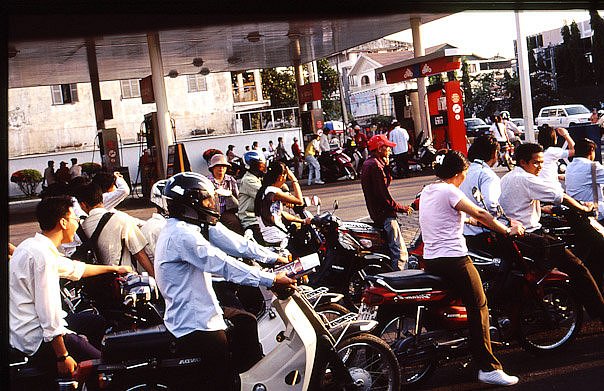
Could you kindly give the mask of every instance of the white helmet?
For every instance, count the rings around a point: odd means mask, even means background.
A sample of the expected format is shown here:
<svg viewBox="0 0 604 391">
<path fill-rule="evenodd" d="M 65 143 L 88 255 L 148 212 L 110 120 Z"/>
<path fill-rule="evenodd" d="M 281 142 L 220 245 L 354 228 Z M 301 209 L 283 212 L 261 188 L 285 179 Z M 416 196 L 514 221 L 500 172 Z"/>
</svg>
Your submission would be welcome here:
<svg viewBox="0 0 604 391">
<path fill-rule="evenodd" d="M 167 203 L 163 195 L 163 189 L 165 188 L 167 181 L 166 179 L 156 181 L 153 185 L 150 192 L 150 201 L 154 204 L 160 209 L 162 213 L 167 215 L 168 213 Z"/>
</svg>

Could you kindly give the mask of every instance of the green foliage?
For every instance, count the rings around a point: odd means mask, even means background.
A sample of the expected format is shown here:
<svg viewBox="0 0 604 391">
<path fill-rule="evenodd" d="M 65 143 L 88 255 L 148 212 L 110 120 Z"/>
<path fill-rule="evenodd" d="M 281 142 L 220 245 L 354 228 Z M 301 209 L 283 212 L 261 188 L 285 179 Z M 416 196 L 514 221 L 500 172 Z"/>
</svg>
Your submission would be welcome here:
<svg viewBox="0 0 604 391">
<path fill-rule="evenodd" d="M 80 165 L 82 169 L 82 173 L 91 178 L 99 172 L 101 171 L 102 167 L 100 164 L 92 162 L 84 162 L 86 163 L 81 163 Z"/>
<path fill-rule="evenodd" d="M 604 86 L 604 20 L 596 10 L 590 10 L 590 24 L 593 32 L 592 43 L 592 53 L 594 72 L 594 80 L 598 86 Z"/>
<path fill-rule="evenodd" d="M 10 178 L 11 182 L 16 183 L 20 190 L 27 196 L 32 196 L 36 195 L 36 190 L 38 186 L 43 180 L 42 174 L 38 170 L 32 169 L 23 169 L 13 173 Z"/>
<path fill-rule="evenodd" d="M 324 99 L 332 98 L 336 92 L 339 88 L 339 83 L 337 71 L 331 67 L 327 59 L 318 59 L 317 62 L 318 78 L 321 85 L 322 93 Z"/>
<path fill-rule="evenodd" d="M 464 102 L 471 101 L 472 101 L 473 97 L 472 89 L 470 79 L 468 67 L 467 61 L 466 63 L 465 58 L 462 63 L 462 72 L 461 85 L 464 92 Z"/>
<path fill-rule="evenodd" d="M 272 107 L 286 107 L 297 106 L 297 95 L 296 86 L 293 68 L 288 68 L 283 71 L 278 71 L 274 68 L 262 70 L 261 74 L 262 80 L 263 95 L 270 97 Z"/>
</svg>

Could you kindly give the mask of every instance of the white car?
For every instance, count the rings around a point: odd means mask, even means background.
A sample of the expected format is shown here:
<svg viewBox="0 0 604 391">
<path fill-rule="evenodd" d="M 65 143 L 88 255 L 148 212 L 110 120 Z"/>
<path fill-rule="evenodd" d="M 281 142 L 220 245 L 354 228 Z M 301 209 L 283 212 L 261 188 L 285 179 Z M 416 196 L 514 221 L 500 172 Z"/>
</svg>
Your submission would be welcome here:
<svg viewBox="0 0 604 391">
<path fill-rule="evenodd" d="M 588 123 L 592 112 L 582 105 L 558 105 L 556 106 L 551 106 L 545 107 L 540 110 L 539 114 L 535 120 L 536 125 L 539 126 L 547 124 L 553 127 L 562 127 L 566 128 L 573 125 L 584 123 Z"/>
</svg>

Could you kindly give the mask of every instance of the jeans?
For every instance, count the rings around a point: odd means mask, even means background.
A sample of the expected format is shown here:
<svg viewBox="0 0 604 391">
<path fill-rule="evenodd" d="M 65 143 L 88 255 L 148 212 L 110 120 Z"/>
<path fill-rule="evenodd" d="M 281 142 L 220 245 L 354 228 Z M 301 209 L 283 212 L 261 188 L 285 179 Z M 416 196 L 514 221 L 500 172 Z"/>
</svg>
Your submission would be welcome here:
<svg viewBox="0 0 604 391">
<path fill-rule="evenodd" d="M 308 178 L 308 185 L 311 185 L 313 181 L 313 177 L 315 182 L 317 181 L 321 181 L 320 165 L 317 159 L 313 156 L 310 156 L 310 155 L 305 157 L 305 159 L 308 164 L 309 169 Z"/>
<path fill-rule="evenodd" d="M 429 273 L 439 276 L 445 279 L 461 297 L 462 301 L 466 308 L 470 335 L 470 346 L 473 357 L 479 370 L 489 371 L 503 368 L 492 352 L 489 327 L 489 313 L 487 305 L 487 300 L 479 273 L 468 256 L 462 257 L 446 257 L 431 259 L 425 259 L 425 270 Z"/>
<path fill-rule="evenodd" d="M 400 270 L 399 265 L 399 260 L 402 264 L 402 268 L 405 269 L 407 268 L 408 255 L 400 227 L 395 217 L 389 217 L 384 220 L 383 227 L 386 233 L 392 264 L 393 270 Z"/>
<path fill-rule="evenodd" d="M 396 161 L 397 171 L 397 176 L 401 177 L 402 176 L 407 176 L 409 171 L 408 157 L 408 153 L 404 151 L 404 153 L 394 155 L 395 163 Z"/>
</svg>

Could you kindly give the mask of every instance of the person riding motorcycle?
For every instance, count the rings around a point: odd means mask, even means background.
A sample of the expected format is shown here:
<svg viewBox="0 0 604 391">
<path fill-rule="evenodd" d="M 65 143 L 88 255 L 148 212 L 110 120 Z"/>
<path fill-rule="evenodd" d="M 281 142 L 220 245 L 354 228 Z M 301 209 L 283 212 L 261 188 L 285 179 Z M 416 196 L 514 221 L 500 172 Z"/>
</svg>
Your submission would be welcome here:
<svg viewBox="0 0 604 391">
<path fill-rule="evenodd" d="M 507 235 L 523 234 L 523 228 L 521 224 L 510 228 L 500 223 L 487 211 L 476 206 L 458 189 L 466 177 L 468 166 L 466 158 L 458 151 L 442 150 L 437 153 L 433 171 L 440 181 L 426 186 L 421 193 L 420 201 L 419 220 L 424 242 L 425 269 L 428 273 L 435 274 L 447 280 L 460 293 L 468 315 L 471 351 L 478 368 L 478 380 L 485 383 L 500 385 L 512 385 L 518 382 L 518 377 L 508 375 L 502 370 L 502 366 L 492 352 L 490 339 L 489 316 L 486 297 L 479 274 L 468 255 L 466 243 L 463 237 L 463 227 L 466 213 L 471 217 L 470 221 L 475 224 L 479 222 L 491 230 Z"/>
<path fill-rule="evenodd" d="M 296 283 L 283 273 L 276 274 L 263 271 L 238 261 L 211 244 L 208 240 L 210 227 L 217 223 L 219 215 L 216 209 L 216 194 L 213 184 L 202 175 L 184 171 L 169 178 L 162 193 L 166 199 L 169 217 L 158 238 L 155 255 L 155 267 L 157 284 L 165 299 L 166 305 L 164 320 L 166 328 L 175 338 L 176 350 L 180 352 L 203 352 L 205 373 L 195 373 L 188 381 L 201 389 L 223 390 L 231 388 L 234 380 L 234 366 L 229 359 L 229 347 L 235 351 L 241 347 L 227 342 L 226 325 L 211 282 L 212 274 L 222 275 L 225 279 L 237 283 L 255 286 L 261 285 L 269 287 L 274 286 L 290 288 Z"/>
<path fill-rule="evenodd" d="M 249 168 L 242 178 L 239 190 L 239 197 L 238 216 L 243 230 L 251 229 L 256 240 L 260 242 L 262 238 L 260 230 L 254 211 L 254 202 L 256 195 L 262 184 L 262 178 L 266 172 L 267 167 L 265 155 L 260 151 L 256 150 L 252 150 L 245 153 L 243 157 L 245 163 Z"/>
<path fill-rule="evenodd" d="M 508 217 L 520 221 L 526 227 L 526 231 L 531 233 L 530 237 L 519 239 L 519 243 L 524 244 L 522 251 L 528 257 L 535 260 L 552 262 L 554 266 L 569 275 L 572 287 L 582 301 L 589 315 L 593 318 L 599 318 L 604 324 L 604 300 L 592 275 L 580 259 L 563 246 L 555 246 L 559 241 L 556 237 L 544 232 L 539 221 L 541 216 L 541 202 L 549 202 L 555 204 L 564 204 L 579 211 L 590 212 L 592 207 L 583 205 L 565 193 L 559 188 L 542 179 L 538 175 L 542 168 L 544 161 L 543 147 L 539 144 L 527 143 L 519 146 L 516 150 L 516 159 L 518 166 L 504 176 L 501 181 L 502 192 L 500 198 L 500 204 Z"/>
</svg>

